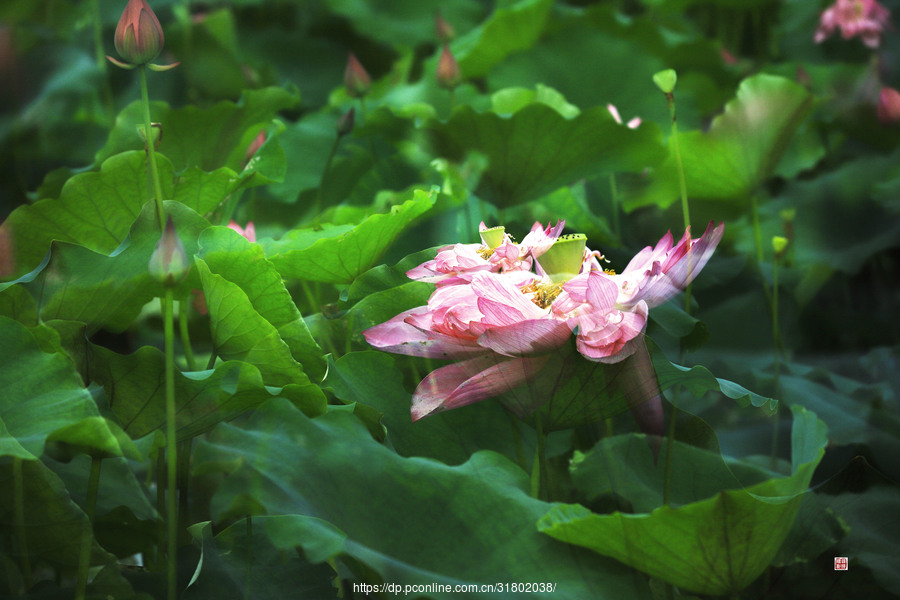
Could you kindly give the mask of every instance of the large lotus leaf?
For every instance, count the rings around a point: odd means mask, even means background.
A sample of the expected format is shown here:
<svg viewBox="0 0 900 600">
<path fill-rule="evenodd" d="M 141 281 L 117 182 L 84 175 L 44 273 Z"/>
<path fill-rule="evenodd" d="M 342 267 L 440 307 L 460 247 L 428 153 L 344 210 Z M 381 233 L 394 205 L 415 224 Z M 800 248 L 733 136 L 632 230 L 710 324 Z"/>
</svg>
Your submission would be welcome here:
<svg viewBox="0 0 900 600">
<path fill-rule="evenodd" d="M 199 273 L 209 313 L 211 330 L 216 353 L 225 360 L 239 360 L 255 365 L 268 385 L 283 386 L 294 383 L 304 387 L 313 386 L 302 366 L 292 355 L 292 349 L 281 336 L 278 329 L 258 312 L 245 291 L 237 284 L 213 272 L 201 258 L 194 258 Z"/>
<path fill-rule="evenodd" d="M 825 425 L 804 408 L 792 407 L 794 422 L 792 433 L 792 473 L 789 477 L 771 479 L 744 489 L 722 491 L 710 498 L 678 507 L 662 506 L 649 513 L 597 515 L 580 505 L 557 505 L 538 522 L 538 529 L 557 539 L 590 548 L 599 553 L 616 559 L 688 591 L 714 595 L 737 594 L 756 579 L 774 558 L 791 527 L 813 473 L 824 453 L 827 438 Z"/>
<path fill-rule="evenodd" d="M 214 370 L 194 372 L 177 372 L 175 376 L 176 425 L 178 440 L 190 439 L 209 430 L 219 422 L 232 419 L 274 397 L 283 397 L 313 415 L 324 412 L 325 401 L 320 389 L 306 380 L 298 380 L 279 388 L 266 386 L 259 370 L 254 365 L 238 361 L 219 363 Z M 126 432 L 136 440 L 164 426 L 166 421 L 165 398 L 165 358 L 163 353 L 153 347 L 144 347 L 129 355 L 121 355 L 100 346 L 90 345 L 90 378 L 105 388 L 109 405 Z"/>
<path fill-rule="evenodd" d="M 451 49 L 458 62 L 463 76 L 467 78 L 483 77 L 494 65 L 499 63 L 509 54 L 530 48 L 543 32 L 544 26 L 553 4 L 552 0 L 520 0 L 499 5 L 487 20 L 461 37 L 452 44 Z"/>
<path fill-rule="evenodd" d="M 401 456 L 418 456 L 435 458 L 449 464 L 462 464 L 477 450 L 493 450 L 516 459 L 516 436 L 527 437 L 519 450 L 528 456 L 532 456 L 533 438 L 530 428 L 520 426 L 512 415 L 495 402 L 483 402 L 470 406 L 464 411 L 447 411 L 413 423 L 410 416 L 411 394 L 403 388 L 402 373 L 395 364 L 396 359 L 385 353 L 367 351 L 345 354 L 330 366 L 326 384 L 337 397 L 346 402 L 354 402 L 372 407 L 381 413 L 390 444 Z"/>
<path fill-rule="evenodd" d="M 476 190 L 477 194 L 501 207 L 511 206 L 541 197 L 576 180 L 619 171 L 636 172 L 656 165 L 665 155 L 660 129 L 652 123 L 646 123 L 634 130 L 617 123 L 605 107 L 596 106 L 585 110 L 573 118 L 564 117 L 555 108 L 536 100 L 511 115 L 502 115 L 492 112 L 479 113 L 467 106 L 458 107 L 447 121 L 429 121 L 423 126 L 429 132 L 437 153 L 455 160 L 460 160 L 473 151 L 487 156 L 488 166 Z"/>
<path fill-rule="evenodd" d="M 160 236 L 155 204 L 151 201 L 145 205 L 124 243 L 110 255 L 96 252 L 77 244 L 52 242 L 49 262 L 38 278 L 26 285 L 34 297 L 40 298 L 40 317 L 45 320 L 58 319 L 84 322 L 90 334 L 102 327 L 115 331 L 123 331 L 133 323 L 146 303 L 164 294 L 164 287 L 149 275 L 148 264 Z M 171 216 L 188 255 L 196 252 L 199 233 L 209 226 L 208 222 L 191 209 L 177 202 L 165 202 L 167 214 Z M 200 287 L 196 274 L 190 276 L 176 288 L 176 295 L 186 297 L 191 288 Z"/>
<path fill-rule="evenodd" d="M 288 346 L 294 359 L 303 365 L 306 372 L 317 382 L 325 376 L 321 349 L 316 344 L 274 265 L 266 259 L 261 247 L 248 241 L 238 233 L 227 227 L 212 227 L 201 233 L 199 255 L 212 272 L 239 286 L 246 294 L 256 312 L 276 328 L 280 337 Z"/>
<path fill-rule="evenodd" d="M 482 4 L 476 0 L 465 0 L 450 3 L 439 0 L 327 0 L 328 8 L 351 22 L 355 30 L 364 36 L 369 37 L 389 46 L 411 47 L 425 43 L 434 43 L 434 14 L 439 13 L 452 24 L 457 31 L 468 31 L 478 24 L 484 12 Z M 359 57 L 365 64 L 365 56 Z"/>
<path fill-rule="evenodd" d="M 795 132 L 812 108 L 813 98 L 805 89 L 788 79 L 759 73 L 744 80 L 739 87 L 735 98 L 726 105 L 724 113 L 716 118 L 708 132 L 696 131 L 679 132 L 679 143 L 688 198 L 744 203 L 757 188 L 770 177 L 781 159 Z M 670 155 L 660 168 L 647 188 L 625 200 L 624 206 L 629 210 L 653 204 L 665 209 L 679 198 L 679 174 L 671 139 Z"/>
<path fill-rule="evenodd" d="M 437 191 L 427 192 L 417 189 L 413 193 L 413 198 L 391 208 L 389 213 L 371 215 L 355 227 L 339 226 L 330 229 L 312 230 L 296 230 L 289 232 L 279 241 L 259 240 L 268 257 L 283 277 L 333 283 L 350 283 L 358 276 L 373 266 L 405 228 L 415 219 L 433 206 Z"/>
<path fill-rule="evenodd" d="M 90 535 L 90 523 L 81 508 L 73 502 L 60 478 L 38 460 L 27 460 L 16 463 L 7 460 L 0 463 L 0 528 L 6 537 L 11 533 L 15 539 L 23 531 L 26 539 L 5 547 L 5 553 L 21 561 L 27 557 L 21 555 L 22 548 L 27 548 L 30 564 L 44 563 L 72 574 L 78 566 L 83 535 Z M 114 557 L 104 550 L 92 539 L 91 563 L 97 565 L 114 561 Z M 15 505 L 21 499 L 23 521 L 17 523 Z M 21 468 L 21 483 L 17 483 L 16 468 Z"/>
<path fill-rule="evenodd" d="M 198 523 L 189 529 L 196 542 L 201 546 L 202 554 L 191 583 L 182 596 L 186 600 L 206 600 L 210 598 L 237 598 L 249 596 L 258 600 L 280 600 L 291 597 L 321 599 L 338 598 L 338 589 L 335 585 L 335 572 L 328 563 L 311 564 L 293 552 L 294 546 L 280 548 L 272 542 L 283 539 L 276 532 L 287 519 L 279 517 L 255 517 L 251 523 L 243 519 L 213 537 L 213 525 L 208 522 Z"/>
<path fill-rule="evenodd" d="M 277 171 L 277 165 L 267 169 L 262 165 L 247 165 L 247 149 L 262 129 L 268 129 L 278 111 L 293 108 L 299 101 L 299 95 L 280 86 L 255 90 L 246 90 L 238 103 L 223 101 L 208 108 L 201 108 L 190 105 L 175 110 L 163 102 L 151 102 L 151 120 L 162 125 L 162 135 L 159 141 L 159 152 L 168 157 L 177 172 L 195 166 L 205 171 L 226 167 L 240 174 L 247 168 L 263 170 L 262 176 L 269 170 Z M 143 149 L 144 143 L 136 128 L 143 125 L 143 110 L 140 102 L 133 102 L 120 113 L 106 145 L 97 153 L 96 162 L 102 162 L 112 155 L 126 150 Z"/>
<path fill-rule="evenodd" d="M 400 584 L 460 584 L 533 581 L 555 583 L 555 592 L 531 594 L 527 597 L 596 598 L 646 598 L 649 594 L 646 584 L 607 560 L 541 536 L 532 525 L 551 506 L 528 496 L 527 474 L 503 457 L 490 451 L 478 452 L 462 466 L 451 467 L 430 459 L 403 458 L 373 440 L 364 426 L 352 414 L 336 411 L 311 420 L 283 401 L 274 401 L 257 410 L 243 429 L 222 424 L 207 441 L 196 445 L 195 463 L 241 460 L 245 464 L 231 474 L 213 498 L 211 508 L 214 519 L 226 519 L 247 510 L 248 502 L 271 516 L 284 515 L 267 529 L 274 544 L 284 548 L 299 547 L 311 561 L 331 559 L 367 567 L 366 583 L 390 582 Z M 451 598 L 452 592 L 425 593 L 429 598 Z M 473 593 L 469 598 L 494 597 L 498 594 Z M 521 597 L 509 591 L 504 597 Z"/>
<path fill-rule="evenodd" d="M 630 434 L 606 438 L 589 451 L 572 462 L 572 483 L 591 499 L 608 493 L 614 493 L 630 502 L 635 513 L 647 513 L 663 504 L 664 473 L 669 445 L 663 445 L 658 460 L 654 457 L 645 435 Z M 673 448 L 671 465 L 672 473 L 669 495 L 671 506 L 676 507 L 708 498 L 723 490 L 739 489 L 759 483 L 773 476 L 772 472 L 722 456 L 718 452 L 676 441 Z"/>
<path fill-rule="evenodd" d="M 34 334 L 23 325 L 6 317 L 0 317 L 0 339 L 4 340 L 0 348 L 0 386 L 4 391 L 0 403 L 0 454 L 25 459 L 35 459 L 41 455 L 48 441 L 71 443 L 92 453 L 115 456 L 135 455 L 134 448 L 117 434 L 117 429 L 101 417 L 94 401 L 68 357 L 62 353 L 45 351 Z"/>
<path fill-rule="evenodd" d="M 701 365 L 696 365 L 692 367 L 685 367 L 671 363 L 654 343 L 650 340 L 649 344 L 657 377 L 661 388 L 665 390 L 681 384 L 693 395 L 699 397 L 709 391 L 717 391 L 734 400 L 742 407 L 752 406 L 762 408 L 768 413 L 774 412 L 778 403 L 777 399 L 765 397 L 750 391 L 734 382 L 715 377 L 707 368 Z"/>
<path fill-rule="evenodd" d="M 73 243 L 102 254 L 109 254 L 116 250 L 125 239 L 145 204 L 153 197 L 152 184 L 148 183 L 147 168 L 144 151 L 131 151 L 113 156 L 103 162 L 99 171 L 80 174 L 68 180 L 58 198 L 42 200 L 16 208 L 0 227 L 11 241 L 12 274 L 19 275 L 39 264 L 53 241 Z M 237 186 L 236 174 L 226 167 L 207 174 L 195 168 L 175 176 L 171 164 L 165 156 L 157 155 L 163 196 L 188 206 L 200 214 L 205 214 L 216 208 Z"/>
<path fill-rule="evenodd" d="M 897 507 L 900 502 L 900 489 L 895 482 L 886 482 L 886 484 L 874 486 L 860 493 L 846 493 L 828 498 L 829 507 L 844 519 L 849 527 L 849 533 L 840 545 L 841 555 L 851 557 L 850 569 L 854 567 L 856 561 L 872 570 L 876 580 L 886 589 L 895 594 L 900 594 L 900 576 L 896 568 L 896 559 L 900 550 L 900 525 L 897 518 Z"/>
</svg>

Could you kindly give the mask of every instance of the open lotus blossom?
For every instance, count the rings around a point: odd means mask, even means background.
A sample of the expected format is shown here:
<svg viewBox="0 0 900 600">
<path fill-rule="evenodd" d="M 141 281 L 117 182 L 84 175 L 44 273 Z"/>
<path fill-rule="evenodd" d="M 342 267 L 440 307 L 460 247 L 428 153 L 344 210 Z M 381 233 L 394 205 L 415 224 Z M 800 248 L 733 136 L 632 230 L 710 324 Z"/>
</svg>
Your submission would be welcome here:
<svg viewBox="0 0 900 600">
<path fill-rule="evenodd" d="M 523 269 L 503 271 L 477 251 L 492 245 L 487 241 L 473 252 L 447 247 L 440 252 L 456 252 L 455 270 L 441 271 L 437 262 L 429 261 L 407 273 L 438 284 L 427 305 L 406 310 L 386 322 L 362 332 L 370 345 L 392 353 L 460 361 L 437 369 L 424 378 L 413 395 L 412 416 L 414 421 L 437 411 L 451 409 L 509 392 L 532 379 L 575 334 L 576 348 L 587 360 L 616 364 L 634 353 L 644 330 L 649 309 L 665 302 L 689 284 L 704 266 L 721 239 L 725 226 L 710 224 L 700 238 L 691 239 L 689 229 L 676 245 L 670 232 L 660 242 L 639 252 L 620 275 L 602 269 L 599 260 L 602 256 L 586 247 L 584 235 L 559 236 L 560 229 L 534 225 L 528 251 L 536 253 L 535 273 Z M 552 236 L 554 240 L 549 246 L 546 238 Z"/>
<path fill-rule="evenodd" d="M 865 45 L 873 49 L 880 45 L 881 35 L 884 29 L 889 26 L 890 11 L 881 5 L 875 0 L 838 0 L 821 14 L 819 26 L 815 33 L 814 39 L 816 43 L 820 43 L 832 35 L 835 30 L 839 28 L 844 39 L 849 39 L 856 36 L 860 37 Z"/>
</svg>

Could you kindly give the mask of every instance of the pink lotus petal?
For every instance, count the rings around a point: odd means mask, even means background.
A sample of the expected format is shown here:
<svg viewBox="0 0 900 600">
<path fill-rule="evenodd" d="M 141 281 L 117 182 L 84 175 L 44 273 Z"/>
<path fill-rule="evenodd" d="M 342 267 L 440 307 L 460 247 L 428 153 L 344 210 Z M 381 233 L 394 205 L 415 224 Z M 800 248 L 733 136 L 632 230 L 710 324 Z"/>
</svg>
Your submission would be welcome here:
<svg viewBox="0 0 900 600">
<path fill-rule="evenodd" d="M 413 395 L 411 413 L 413 422 L 440 411 L 461 407 L 511 391 L 532 377 L 545 363 L 548 357 L 508 359 L 493 354 L 452 364 L 433 371 L 423 379 Z"/>
<path fill-rule="evenodd" d="M 571 336 L 571 330 L 565 321 L 546 318 L 547 319 L 521 321 L 510 325 L 488 329 L 479 337 L 478 342 L 481 346 L 503 355 L 512 357 L 542 355 L 557 349 L 568 341 Z"/>
<path fill-rule="evenodd" d="M 426 331 L 407 322 L 428 312 L 426 307 L 419 307 L 403 312 L 386 322 L 375 326 L 362 332 L 368 343 L 374 347 L 384 351 L 400 354 L 432 358 L 461 358 L 484 353 L 484 348 L 480 347 L 474 339 L 465 340 L 430 331 Z"/>
</svg>

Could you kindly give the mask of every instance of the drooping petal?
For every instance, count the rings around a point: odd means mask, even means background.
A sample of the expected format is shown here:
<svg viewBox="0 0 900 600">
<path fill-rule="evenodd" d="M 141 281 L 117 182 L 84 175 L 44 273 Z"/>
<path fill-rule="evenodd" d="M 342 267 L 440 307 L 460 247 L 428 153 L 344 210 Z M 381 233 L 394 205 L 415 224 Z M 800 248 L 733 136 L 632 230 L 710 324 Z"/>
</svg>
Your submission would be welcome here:
<svg viewBox="0 0 900 600">
<path fill-rule="evenodd" d="M 628 344 L 642 333 L 646 325 L 648 310 L 646 303 L 641 302 L 631 310 L 625 311 L 613 310 L 604 314 L 599 311 L 582 315 L 577 319 L 578 331 L 576 338 L 576 348 L 586 358 L 593 361 L 608 363 L 617 363 L 634 353 L 634 345 Z"/>
<path fill-rule="evenodd" d="M 362 332 L 368 343 L 374 347 L 384 351 L 399 354 L 432 358 L 462 358 L 485 353 L 484 348 L 480 347 L 474 339 L 456 338 L 415 326 L 408 321 L 418 318 L 427 318 L 428 308 L 418 307 L 403 312 L 391 319 Z"/>
<path fill-rule="evenodd" d="M 478 342 L 481 346 L 503 355 L 513 357 L 541 355 L 557 349 L 568 341 L 571 336 L 571 330 L 565 321 L 549 318 L 534 320 L 525 320 L 505 326 L 491 328 L 479 337 Z"/>
<path fill-rule="evenodd" d="M 461 407 L 511 391 L 523 383 L 540 370 L 547 360 L 547 357 L 509 359 L 492 353 L 492 354 L 452 364 L 433 371 L 422 380 L 413 395 L 411 411 L 412 420 L 416 421 L 435 412 Z"/>
</svg>

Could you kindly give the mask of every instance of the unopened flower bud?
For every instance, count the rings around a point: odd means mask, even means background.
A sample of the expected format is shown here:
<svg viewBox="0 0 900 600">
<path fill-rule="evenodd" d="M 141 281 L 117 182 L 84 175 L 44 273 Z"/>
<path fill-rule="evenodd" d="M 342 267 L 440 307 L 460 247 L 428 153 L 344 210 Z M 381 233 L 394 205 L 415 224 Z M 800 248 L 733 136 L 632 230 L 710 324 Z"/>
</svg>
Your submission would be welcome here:
<svg viewBox="0 0 900 600">
<path fill-rule="evenodd" d="M 462 79 L 461 71 L 458 63 L 446 43 L 444 43 L 438 62 L 436 76 L 438 83 L 442 88 L 453 89 L 458 85 Z"/>
<path fill-rule="evenodd" d="M 435 15 L 435 30 L 438 40 L 443 43 L 447 43 L 451 41 L 455 38 L 456 34 L 455 30 L 451 24 L 445 19 L 443 17 L 439 11 Z"/>
<path fill-rule="evenodd" d="M 336 125 L 336 132 L 338 137 L 342 137 L 352 132 L 355 122 L 355 108 L 352 108 L 340 117 Z"/>
<path fill-rule="evenodd" d="M 344 75 L 344 83 L 348 93 L 351 97 L 358 98 L 366 95 L 371 87 L 371 77 L 353 53 L 349 53 Z"/>
<path fill-rule="evenodd" d="M 132 65 L 140 65 L 148 63 L 157 57 L 163 49 L 164 43 L 164 34 L 158 19 L 148 4 L 146 0 L 129 0 L 124 10 L 116 28 L 114 41 L 116 50 L 124 60 Z"/>
<path fill-rule="evenodd" d="M 900 92 L 893 88 L 883 87 L 880 93 L 877 108 L 877 115 L 879 120 L 884 124 L 890 124 L 900 122 Z"/>
<path fill-rule="evenodd" d="M 176 231 L 171 216 L 169 216 L 163 233 L 151 257 L 148 265 L 151 276 L 157 281 L 168 287 L 172 287 L 178 284 L 189 271 L 189 267 L 185 250 L 181 240 Z"/>
</svg>

